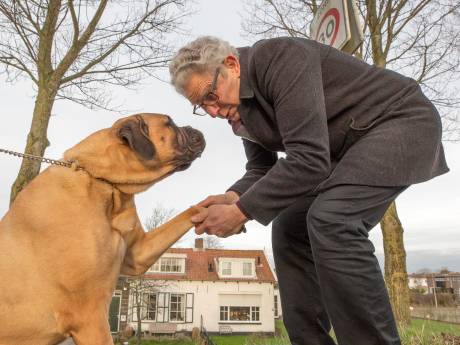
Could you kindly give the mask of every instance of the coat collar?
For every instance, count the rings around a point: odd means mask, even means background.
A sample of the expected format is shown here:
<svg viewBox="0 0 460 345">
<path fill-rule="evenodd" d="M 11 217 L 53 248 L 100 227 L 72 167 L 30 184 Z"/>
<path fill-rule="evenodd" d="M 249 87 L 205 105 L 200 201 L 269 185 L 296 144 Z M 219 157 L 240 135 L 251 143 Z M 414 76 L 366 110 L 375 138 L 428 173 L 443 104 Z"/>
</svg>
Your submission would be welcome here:
<svg viewBox="0 0 460 345">
<path fill-rule="evenodd" d="M 250 84 L 249 77 L 249 57 L 250 47 L 242 47 L 237 49 L 239 54 L 240 70 L 240 90 L 239 95 L 240 99 L 246 99 L 254 97 L 254 92 Z"/>
</svg>

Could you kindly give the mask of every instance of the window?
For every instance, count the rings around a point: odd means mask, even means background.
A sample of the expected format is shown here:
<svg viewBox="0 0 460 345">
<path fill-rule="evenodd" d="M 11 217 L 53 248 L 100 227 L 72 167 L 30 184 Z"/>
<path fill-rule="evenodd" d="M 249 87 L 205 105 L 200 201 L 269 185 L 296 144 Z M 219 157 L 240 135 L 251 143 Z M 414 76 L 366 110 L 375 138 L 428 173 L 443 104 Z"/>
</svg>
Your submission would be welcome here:
<svg viewBox="0 0 460 345">
<path fill-rule="evenodd" d="M 228 321 L 228 308 L 230 307 L 226 306 L 221 306 L 220 309 L 220 320 L 223 321 Z"/>
<path fill-rule="evenodd" d="M 274 316 L 277 317 L 278 317 L 278 296 L 276 295 L 274 295 Z"/>
<path fill-rule="evenodd" d="M 161 273 L 184 273 L 185 271 L 185 259 L 181 258 L 166 257 L 162 257 L 156 262 L 150 270 L 151 271 Z"/>
<path fill-rule="evenodd" d="M 252 306 L 220 306 L 220 321 L 248 322 L 256 322 L 260 321 L 260 307 Z"/>
<path fill-rule="evenodd" d="M 144 295 L 143 293 L 144 304 L 146 307 L 146 320 L 150 320 L 155 321 L 156 317 L 157 297 L 157 295 L 153 293 L 145 293 Z"/>
<path fill-rule="evenodd" d="M 252 263 L 250 262 L 244 262 L 243 265 L 243 276 L 251 276 L 253 275 L 252 270 Z"/>
<path fill-rule="evenodd" d="M 258 321 L 260 320 L 259 315 L 260 317 L 259 311 L 259 307 L 251 307 L 251 320 L 254 321 Z"/>
<path fill-rule="evenodd" d="M 234 321 L 250 321 L 250 307 L 230 307 L 230 311 L 229 313 L 230 315 L 229 320 Z"/>
<path fill-rule="evenodd" d="M 170 321 L 185 321 L 185 295 L 183 294 L 171 294 L 170 299 Z"/>
<path fill-rule="evenodd" d="M 222 275 L 231 275 L 232 273 L 232 271 L 231 262 L 223 262 L 222 265 Z"/>
</svg>

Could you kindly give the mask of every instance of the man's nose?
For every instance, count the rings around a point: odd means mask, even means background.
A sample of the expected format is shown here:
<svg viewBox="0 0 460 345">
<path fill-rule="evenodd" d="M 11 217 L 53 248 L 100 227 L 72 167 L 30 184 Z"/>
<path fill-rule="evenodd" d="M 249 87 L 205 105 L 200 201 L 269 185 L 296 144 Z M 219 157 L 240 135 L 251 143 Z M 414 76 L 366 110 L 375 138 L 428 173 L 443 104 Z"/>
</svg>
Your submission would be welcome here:
<svg viewBox="0 0 460 345">
<path fill-rule="evenodd" d="M 207 107 L 207 111 L 210 116 L 214 118 L 218 117 L 221 118 L 227 118 L 228 112 L 228 111 L 227 107 L 222 107 L 216 104 L 216 105 L 209 106 Z"/>
<path fill-rule="evenodd" d="M 206 107 L 206 111 L 211 117 L 215 118 L 219 116 L 219 112 L 220 108 L 217 104 L 215 105 L 211 105 Z"/>
<path fill-rule="evenodd" d="M 217 112 L 217 116 L 224 119 L 228 117 L 229 111 L 229 107 L 227 106 L 223 106 L 225 107 L 219 107 L 218 111 Z"/>
</svg>

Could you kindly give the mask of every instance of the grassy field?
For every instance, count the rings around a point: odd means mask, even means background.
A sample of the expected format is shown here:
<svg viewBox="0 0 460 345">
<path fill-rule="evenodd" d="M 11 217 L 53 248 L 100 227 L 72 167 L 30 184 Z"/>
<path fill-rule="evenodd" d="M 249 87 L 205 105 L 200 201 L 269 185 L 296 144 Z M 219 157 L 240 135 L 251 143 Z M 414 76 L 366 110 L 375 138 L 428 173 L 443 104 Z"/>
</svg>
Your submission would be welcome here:
<svg viewBox="0 0 460 345">
<path fill-rule="evenodd" d="M 400 330 L 403 345 L 446 345 L 444 344 L 453 345 L 460 344 L 460 330 L 460 325 L 449 324 L 441 322 L 416 319 L 412 319 L 412 324 L 408 327 Z M 449 336 L 459 337 L 455 341 Z M 448 337 L 441 335 L 443 334 L 449 335 Z"/>
<path fill-rule="evenodd" d="M 455 336 L 460 337 L 460 325 L 455 325 L 434 321 L 414 319 L 409 327 L 400 330 L 403 345 L 443 345 L 447 344 L 452 345 L 460 344 L 456 342 L 449 342 L 441 338 L 442 333 Z M 265 337 L 261 337 L 256 335 L 248 336 L 215 336 L 211 338 L 216 345 L 289 345 L 290 343 L 286 336 L 285 329 L 281 322 L 277 323 L 277 325 L 281 330 L 282 335 L 281 338 Z"/>
<path fill-rule="evenodd" d="M 409 327 L 400 330 L 403 345 L 455 345 L 460 344 L 460 339 L 453 340 L 449 337 L 443 338 L 442 334 L 447 334 L 450 336 L 460 337 L 460 325 L 455 325 L 434 321 L 414 319 Z M 291 345 L 286 335 L 284 327 L 281 321 L 277 321 L 276 327 L 281 335 L 280 337 L 265 337 L 255 334 L 247 336 L 238 335 L 216 336 L 212 336 L 211 338 L 215 345 Z M 162 340 L 144 340 L 141 345 L 194 345 L 193 341 L 186 339 L 177 340 L 167 339 Z M 134 339 L 131 339 L 130 344 L 135 344 Z"/>
</svg>

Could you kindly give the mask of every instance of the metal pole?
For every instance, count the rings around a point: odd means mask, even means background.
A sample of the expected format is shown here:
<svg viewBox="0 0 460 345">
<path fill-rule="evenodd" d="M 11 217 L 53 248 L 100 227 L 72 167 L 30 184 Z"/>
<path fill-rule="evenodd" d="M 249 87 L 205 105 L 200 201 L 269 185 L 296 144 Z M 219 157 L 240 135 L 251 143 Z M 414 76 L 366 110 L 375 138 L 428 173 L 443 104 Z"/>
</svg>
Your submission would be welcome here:
<svg viewBox="0 0 460 345">
<path fill-rule="evenodd" d="M 432 274 L 433 282 L 433 288 L 435 303 L 435 308 L 438 308 L 437 298 L 436 289 L 436 284 L 434 274 Z"/>
</svg>

